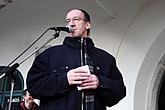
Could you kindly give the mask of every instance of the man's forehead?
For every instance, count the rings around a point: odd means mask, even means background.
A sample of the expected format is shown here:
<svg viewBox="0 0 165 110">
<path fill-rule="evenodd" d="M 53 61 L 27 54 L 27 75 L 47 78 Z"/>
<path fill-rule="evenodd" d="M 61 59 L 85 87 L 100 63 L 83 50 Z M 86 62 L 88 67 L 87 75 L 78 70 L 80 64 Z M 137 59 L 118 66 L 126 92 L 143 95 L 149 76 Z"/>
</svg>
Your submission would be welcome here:
<svg viewBox="0 0 165 110">
<path fill-rule="evenodd" d="M 69 11 L 66 17 L 66 19 L 70 18 L 71 17 L 83 17 L 83 13 L 79 10 L 76 9 L 74 10 Z"/>
</svg>

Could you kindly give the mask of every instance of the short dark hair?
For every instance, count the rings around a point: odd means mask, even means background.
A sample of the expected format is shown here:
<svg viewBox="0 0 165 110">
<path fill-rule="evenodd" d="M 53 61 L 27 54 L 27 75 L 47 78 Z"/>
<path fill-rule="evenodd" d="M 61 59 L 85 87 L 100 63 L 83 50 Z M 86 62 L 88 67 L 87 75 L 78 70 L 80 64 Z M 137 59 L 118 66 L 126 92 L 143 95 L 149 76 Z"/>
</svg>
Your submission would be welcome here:
<svg viewBox="0 0 165 110">
<path fill-rule="evenodd" d="M 77 9 L 80 10 L 84 15 L 84 20 L 91 23 L 90 14 L 89 16 L 88 12 L 82 9 Z M 87 35 L 91 34 L 90 33 L 90 29 L 87 29 Z"/>
<path fill-rule="evenodd" d="M 86 11 L 82 9 L 77 9 L 80 10 L 84 15 L 84 20 L 88 22 L 91 22 L 90 16 L 87 11 Z"/>
<path fill-rule="evenodd" d="M 26 95 L 27 89 L 24 89 L 22 93 L 24 95 Z"/>
<path fill-rule="evenodd" d="M 82 12 L 84 16 L 84 21 L 89 22 L 91 23 L 90 14 L 89 16 L 88 12 L 82 9 L 76 8 L 77 9 L 72 9 L 69 11 L 74 10 L 78 10 Z M 87 29 L 87 35 L 91 34 L 90 33 L 90 29 Z"/>
</svg>

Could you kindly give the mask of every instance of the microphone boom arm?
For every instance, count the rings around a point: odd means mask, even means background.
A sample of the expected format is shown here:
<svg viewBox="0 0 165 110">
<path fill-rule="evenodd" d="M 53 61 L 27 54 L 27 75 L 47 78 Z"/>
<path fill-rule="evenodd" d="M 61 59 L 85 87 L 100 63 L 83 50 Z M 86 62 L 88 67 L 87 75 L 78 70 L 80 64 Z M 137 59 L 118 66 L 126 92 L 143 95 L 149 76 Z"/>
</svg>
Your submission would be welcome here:
<svg viewBox="0 0 165 110">
<path fill-rule="evenodd" d="M 43 46 L 38 47 L 30 54 L 21 61 L 18 63 L 21 64 L 24 62 L 33 55 L 39 50 L 44 47 L 44 46 L 50 42 L 57 37 L 51 37 L 51 38 L 47 40 L 47 42 L 42 45 Z"/>
<path fill-rule="evenodd" d="M 11 66 L 10 65 L 18 59 L 21 55 L 22 55 L 31 47 L 32 47 L 47 31 L 51 29 L 47 29 L 37 40 L 34 41 L 36 42 L 34 42 L 27 48 L 17 57 L 5 68 L 3 72 L 0 76 L 0 79 L 4 77 L 5 75 L 9 75 L 11 73 L 17 68 L 20 67 L 18 66 L 24 62 L 33 55 L 39 50 L 44 47 L 44 46 L 50 42 L 54 39 L 58 37 L 59 37 L 59 35 L 60 31 L 55 30 L 55 33 L 52 38 L 51 36 L 50 39 L 46 40 L 48 41 L 46 42 L 42 45 L 34 50 L 32 53 L 27 56 L 22 59 L 24 60 L 22 60 L 18 63 L 16 63 Z M 10 68 L 8 70 L 6 69 L 10 66 Z"/>
<path fill-rule="evenodd" d="M 13 77 L 11 83 L 11 87 L 10 96 L 8 110 L 11 110 L 11 105 L 13 92 L 15 83 L 14 81 L 15 77 L 14 71 L 15 73 L 16 68 L 18 68 L 20 64 L 22 64 L 24 62 L 34 54 L 40 49 L 42 48 L 51 41 L 56 38 L 60 36 L 59 35 L 60 31 L 55 30 L 55 34 L 53 36 L 55 37 L 51 37 L 51 38 L 47 40 L 47 42 L 43 44 L 43 45 L 38 48 L 37 48 L 30 54 L 21 61 L 18 63 L 16 63 L 11 66 L 10 65 L 13 63 L 21 56 L 31 47 L 32 47 L 47 31 L 51 29 L 48 29 L 36 40 L 27 48 L 17 57 L 5 68 L 2 74 L 1 76 L 0 74 L 0 79 L 5 76 L 7 75 L 11 75 Z M 11 67 L 8 69 L 9 65 Z"/>
</svg>

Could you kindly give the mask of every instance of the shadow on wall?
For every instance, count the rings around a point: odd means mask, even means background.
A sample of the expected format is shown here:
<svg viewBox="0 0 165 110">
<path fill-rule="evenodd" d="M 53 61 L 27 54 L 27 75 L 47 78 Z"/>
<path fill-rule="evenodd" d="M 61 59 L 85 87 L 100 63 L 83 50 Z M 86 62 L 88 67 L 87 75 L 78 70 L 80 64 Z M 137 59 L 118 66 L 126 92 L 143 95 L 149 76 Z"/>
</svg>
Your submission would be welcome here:
<svg viewBox="0 0 165 110">
<path fill-rule="evenodd" d="M 0 0 L 0 9 L 1 9 L 7 5 L 9 3 L 13 2 L 15 0 Z"/>
</svg>

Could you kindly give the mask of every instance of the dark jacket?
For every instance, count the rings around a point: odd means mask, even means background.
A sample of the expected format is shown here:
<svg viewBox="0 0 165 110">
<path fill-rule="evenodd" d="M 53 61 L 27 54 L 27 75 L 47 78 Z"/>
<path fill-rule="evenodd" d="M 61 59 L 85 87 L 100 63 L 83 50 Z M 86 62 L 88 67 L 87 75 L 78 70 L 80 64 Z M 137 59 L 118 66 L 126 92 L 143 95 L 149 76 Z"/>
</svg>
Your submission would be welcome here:
<svg viewBox="0 0 165 110">
<path fill-rule="evenodd" d="M 71 86 L 68 84 L 67 76 L 67 72 L 71 69 L 77 68 L 81 65 L 80 50 L 81 46 L 79 37 L 66 37 L 62 45 L 55 46 L 48 49 L 39 55 L 35 60 L 27 75 L 27 86 L 28 90 L 33 97 L 40 99 L 40 104 L 41 110 L 81 110 L 81 91 L 77 91 L 77 85 Z M 94 91 L 95 99 L 94 105 L 96 110 L 106 110 L 106 106 L 110 107 L 118 103 L 121 99 L 125 97 L 126 93 L 126 89 L 123 80 L 122 76 L 116 65 L 116 62 L 114 57 L 108 53 L 101 49 L 96 48 L 91 38 L 87 38 L 87 48 L 88 54 L 93 61 L 94 73 L 99 79 L 99 87 Z"/>
</svg>

